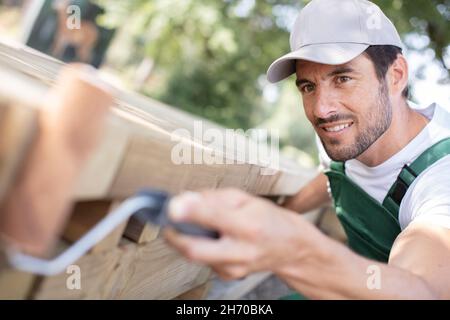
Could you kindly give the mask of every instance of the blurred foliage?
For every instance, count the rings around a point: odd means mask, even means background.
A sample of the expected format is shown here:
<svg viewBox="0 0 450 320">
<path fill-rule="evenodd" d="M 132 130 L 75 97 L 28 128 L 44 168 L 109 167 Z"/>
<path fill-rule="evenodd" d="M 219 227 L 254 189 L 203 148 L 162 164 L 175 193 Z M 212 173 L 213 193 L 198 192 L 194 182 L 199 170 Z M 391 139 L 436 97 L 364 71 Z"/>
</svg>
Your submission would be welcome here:
<svg viewBox="0 0 450 320">
<path fill-rule="evenodd" d="M 414 33 L 423 36 L 427 40 L 423 44 L 418 46 L 413 43 L 405 42 L 409 49 L 420 51 L 430 48 L 434 50 L 436 60 L 440 63 L 443 68 L 443 81 L 449 82 L 450 78 L 449 72 L 450 64 L 447 57 L 447 65 L 444 58 L 449 55 L 450 33 L 450 0 L 416 0 L 412 1 L 402 0 L 378 0 L 373 2 L 377 3 L 394 23 L 401 35 Z"/>
<path fill-rule="evenodd" d="M 142 91 L 167 103 L 212 120 L 228 127 L 245 129 L 259 125 L 279 110 L 282 88 L 293 85 L 290 81 L 278 85 L 278 95 L 273 99 L 263 99 L 263 92 L 267 85 L 264 74 L 271 62 L 289 50 L 289 28 L 300 8 L 309 1 L 291 0 L 131 0 L 124 1 L 107 0 L 97 0 L 107 11 L 101 22 L 108 27 L 122 26 L 127 29 L 127 38 L 130 43 L 127 52 L 127 64 L 138 64 L 145 58 L 151 58 L 155 66 L 150 77 L 158 80 L 143 87 Z M 443 78 L 449 80 L 448 65 L 446 72 L 444 62 L 450 39 L 450 0 L 374 0 L 393 21 L 402 35 L 418 34 L 428 39 L 423 47 L 411 45 L 412 50 L 423 50 L 429 46 L 435 51 L 436 57 L 443 67 Z M 304 118 L 295 122 L 296 115 L 288 114 L 283 143 L 287 142 L 303 149 L 310 149 L 314 143 L 311 131 L 306 131 L 307 123 Z M 299 110 L 301 100 L 297 97 Z"/>
<path fill-rule="evenodd" d="M 287 31 L 286 26 L 280 25 L 280 17 L 273 14 L 274 7 L 281 11 L 285 5 L 291 7 L 292 1 L 266 1 L 255 1 L 249 12 L 245 12 L 241 1 L 181 0 L 159 0 L 154 1 L 132 0 L 118 8 L 119 4 L 114 4 L 115 8 L 106 5 L 111 11 L 111 17 L 105 19 L 107 23 L 120 24 L 122 20 L 118 12 L 134 12 L 126 15 L 133 18 L 126 23 L 133 25 L 128 28 L 138 50 L 133 54 L 151 57 L 157 67 L 168 73 L 166 89 L 157 97 L 166 102 L 233 128 L 249 128 L 263 121 L 270 113 L 269 108 L 264 108 L 261 94 L 262 84 L 258 81 L 274 58 L 288 51 Z"/>
</svg>

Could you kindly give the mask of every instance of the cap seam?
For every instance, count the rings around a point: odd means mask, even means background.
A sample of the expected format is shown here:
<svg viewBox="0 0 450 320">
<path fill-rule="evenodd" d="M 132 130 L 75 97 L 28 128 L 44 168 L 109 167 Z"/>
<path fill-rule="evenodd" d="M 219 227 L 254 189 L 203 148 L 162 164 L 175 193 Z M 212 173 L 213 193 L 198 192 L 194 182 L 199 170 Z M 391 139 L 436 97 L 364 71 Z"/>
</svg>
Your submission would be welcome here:
<svg viewBox="0 0 450 320">
<path fill-rule="evenodd" d="M 361 39 L 363 35 L 363 31 L 361 18 L 362 16 L 361 7 L 359 6 L 358 5 L 356 0 L 353 0 L 353 4 L 354 4 L 356 8 L 359 13 L 358 18 L 359 22 L 359 26 L 360 30 L 359 29 Z"/>
</svg>

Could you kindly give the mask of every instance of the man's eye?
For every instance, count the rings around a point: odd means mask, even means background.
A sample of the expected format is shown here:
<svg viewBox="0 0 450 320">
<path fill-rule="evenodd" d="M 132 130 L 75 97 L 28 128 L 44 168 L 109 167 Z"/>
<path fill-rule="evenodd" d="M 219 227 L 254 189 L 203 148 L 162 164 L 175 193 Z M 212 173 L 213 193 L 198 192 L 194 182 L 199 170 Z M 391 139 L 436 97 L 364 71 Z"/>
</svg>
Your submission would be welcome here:
<svg viewBox="0 0 450 320">
<path fill-rule="evenodd" d="M 347 76 L 341 76 L 337 77 L 337 80 L 336 80 L 338 84 L 341 84 L 347 82 L 351 80 L 351 78 Z"/>
<path fill-rule="evenodd" d="M 313 91 L 314 89 L 314 85 L 310 84 L 309 84 L 302 86 L 300 89 L 302 93 L 309 93 Z"/>
</svg>

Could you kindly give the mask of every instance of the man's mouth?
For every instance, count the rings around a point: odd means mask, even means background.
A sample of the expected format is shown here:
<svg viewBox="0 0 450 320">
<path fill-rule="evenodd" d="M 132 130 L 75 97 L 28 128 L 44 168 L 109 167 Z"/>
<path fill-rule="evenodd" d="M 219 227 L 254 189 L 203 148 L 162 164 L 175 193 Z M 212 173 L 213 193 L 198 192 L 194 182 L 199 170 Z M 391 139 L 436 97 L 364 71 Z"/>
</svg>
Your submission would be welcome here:
<svg viewBox="0 0 450 320">
<path fill-rule="evenodd" d="M 345 131 L 345 130 L 353 125 L 353 121 L 348 121 L 346 122 L 335 123 L 325 124 L 319 125 L 319 128 L 328 133 L 339 133 Z"/>
</svg>

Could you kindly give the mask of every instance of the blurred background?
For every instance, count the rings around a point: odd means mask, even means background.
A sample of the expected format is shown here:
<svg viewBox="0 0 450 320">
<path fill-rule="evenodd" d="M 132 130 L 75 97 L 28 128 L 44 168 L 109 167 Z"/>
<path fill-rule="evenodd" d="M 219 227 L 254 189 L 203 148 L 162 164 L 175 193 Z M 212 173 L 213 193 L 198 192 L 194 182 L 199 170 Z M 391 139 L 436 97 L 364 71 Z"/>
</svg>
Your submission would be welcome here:
<svg viewBox="0 0 450 320">
<path fill-rule="evenodd" d="M 127 88 L 208 119 L 230 128 L 262 128 L 279 129 L 283 154 L 313 165 L 317 162 L 314 133 L 303 113 L 302 103 L 293 79 L 274 85 L 267 83 L 265 73 L 271 62 L 289 50 L 289 31 L 300 8 L 310 1 L 292 0 L 2 0 L 0 4 L 0 36 L 19 41 L 64 61 L 84 61 L 102 69 Z M 410 64 L 410 79 L 413 101 L 425 106 L 434 102 L 450 105 L 450 0 L 379 0 L 374 2 L 380 6 L 397 27 L 407 47 L 406 55 Z M 81 29 L 64 29 L 63 24 L 75 11 L 66 12 L 68 5 L 76 5 L 81 15 Z"/>
</svg>

